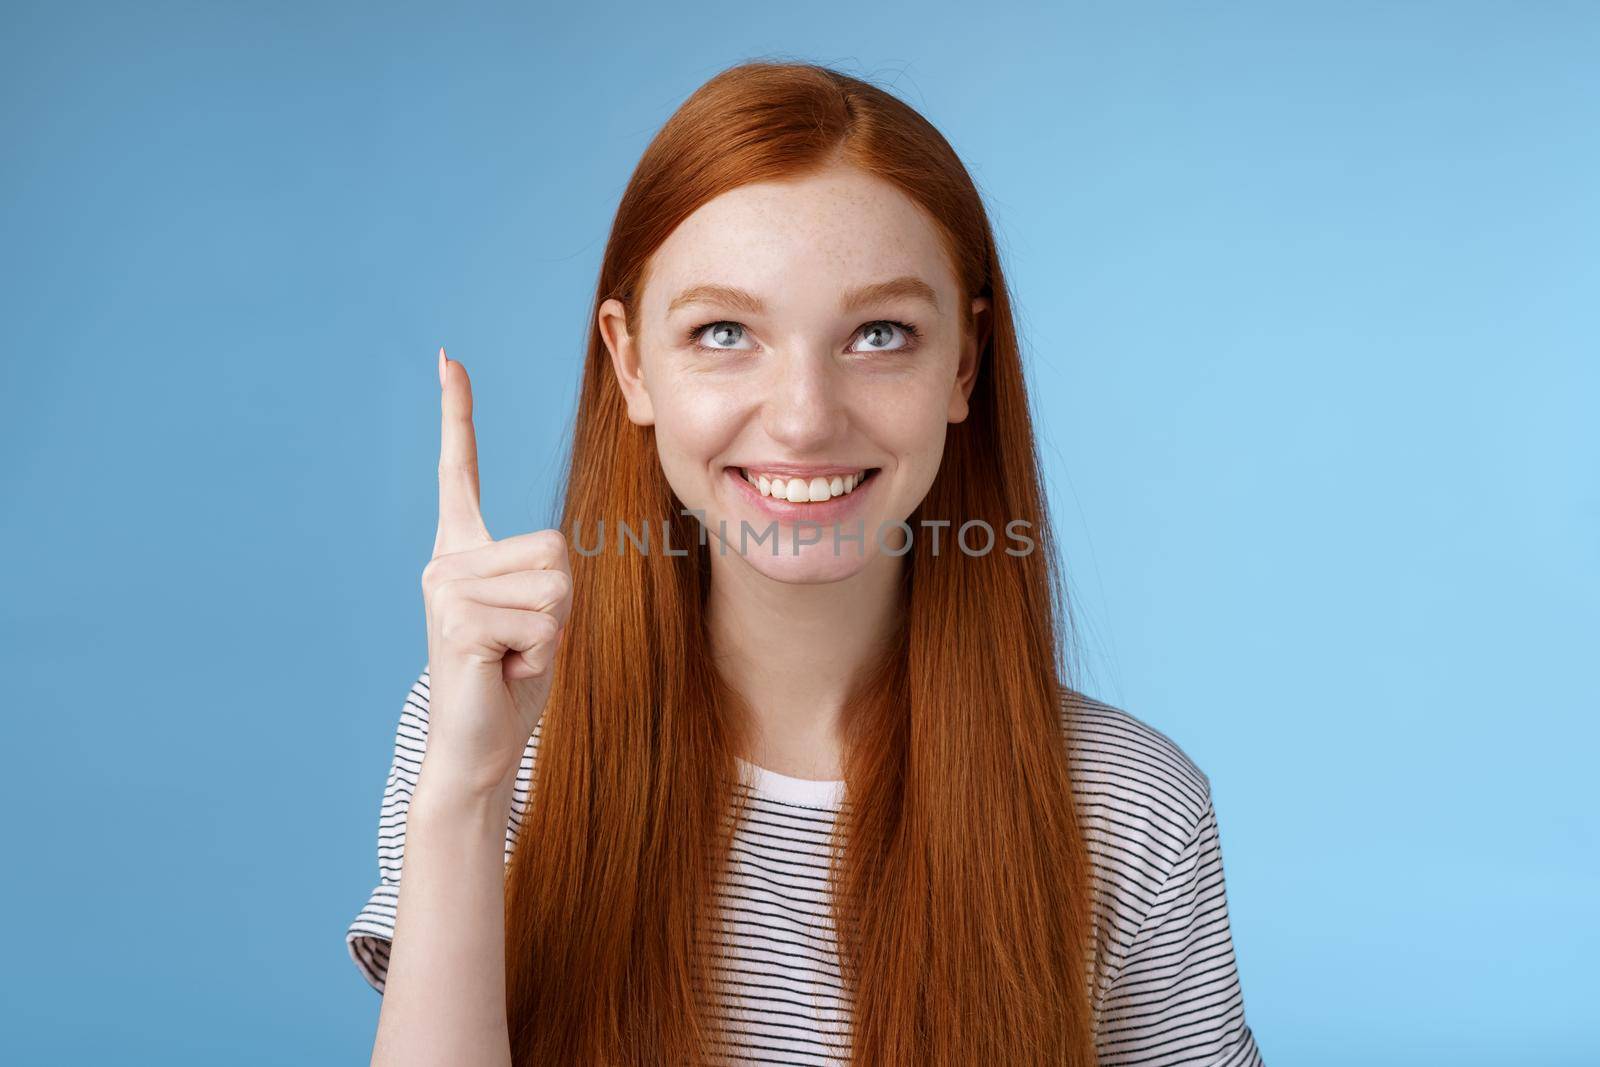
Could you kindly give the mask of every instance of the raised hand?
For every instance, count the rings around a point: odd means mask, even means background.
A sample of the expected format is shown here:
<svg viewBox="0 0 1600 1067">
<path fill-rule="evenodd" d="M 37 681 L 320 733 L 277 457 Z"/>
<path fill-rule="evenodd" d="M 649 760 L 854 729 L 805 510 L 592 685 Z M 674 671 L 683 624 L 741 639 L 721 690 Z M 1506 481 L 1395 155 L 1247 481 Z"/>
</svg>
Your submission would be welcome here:
<svg viewBox="0 0 1600 1067">
<path fill-rule="evenodd" d="M 477 793 L 510 793 L 524 748 L 550 694 L 552 664 L 571 605 L 573 586 L 567 544 L 559 530 L 547 529 L 494 541 L 482 520 L 470 379 L 462 363 L 448 360 L 442 347 L 439 354 L 442 417 L 439 471 L 439 518 L 433 554 L 421 577 L 427 623 L 430 674 L 429 725 L 424 771 L 429 782 Z"/>
</svg>

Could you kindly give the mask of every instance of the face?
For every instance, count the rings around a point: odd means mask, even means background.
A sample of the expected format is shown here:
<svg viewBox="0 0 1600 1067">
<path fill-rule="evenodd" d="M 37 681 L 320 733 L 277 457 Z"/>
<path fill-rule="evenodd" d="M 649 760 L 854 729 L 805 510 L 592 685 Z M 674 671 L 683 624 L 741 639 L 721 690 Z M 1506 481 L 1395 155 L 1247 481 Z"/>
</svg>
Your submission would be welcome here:
<svg viewBox="0 0 1600 1067">
<path fill-rule="evenodd" d="M 792 181 L 745 185 L 708 202 L 681 223 L 651 258 L 631 335 L 619 301 L 605 301 L 597 319 L 634 424 L 653 426 L 663 472 L 684 507 L 703 512 L 713 556 L 739 561 L 784 582 L 829 582 L 847 578 L 903 543 L 897 526 L 922 501 L 938 470 L 948 424 L 965 418 L 987 316 L 988 301 L 962 294 L 933 223 L 896 187 L 854 168 L 840 167 Z M 975 313 L 971 326 L 963 329 L 962 301 Z"/>
</svg>

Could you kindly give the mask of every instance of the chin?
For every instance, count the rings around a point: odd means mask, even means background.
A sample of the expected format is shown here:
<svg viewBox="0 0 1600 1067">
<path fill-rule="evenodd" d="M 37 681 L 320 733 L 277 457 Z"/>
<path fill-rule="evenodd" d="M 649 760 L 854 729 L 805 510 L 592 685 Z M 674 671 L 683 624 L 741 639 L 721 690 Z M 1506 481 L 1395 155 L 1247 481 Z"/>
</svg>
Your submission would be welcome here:
<svg viewBox="0 0 1600 1067">
<path fill-rule="evenodd" d="M 788 584 L 804 585 L 832 583 L 848 579 L 866 569 L 872 558 L 870 554 L 857 555 L 852 546 L 846 546 L 836 557 L 827 543 L 802 547 L 799 554 L 781 554 L 774 557 L 766 546 L 750 549 L 743 558 L 745 563 L 767 578 Z M 731 547 L 728 554 L 731 559 L 736 554 Z"/>
<path fill-rule="evenodd" d="M 707 545 L 715 566 L 720 555 L 724 564 L 738 560 L 769 579 L 792 584 L 823 584 L 846 580 L 866 569 L 880 552 L 869 531 L 859 547 L 854 540 L 842 540 L 835 550 L 831 529 L 825 528 L 820 531 L 801 531 L 801 538 L 819 533 L 821 539 L 815 543 L 794 545 L 795 529 L 788 525 L 779 525 L 776 552 L 772 538 L 760 543 L 752 535 L 741 551 L 734 523 L 729 523 L 728 539 L 725 544 L 712 535 Z"/>
</svg>

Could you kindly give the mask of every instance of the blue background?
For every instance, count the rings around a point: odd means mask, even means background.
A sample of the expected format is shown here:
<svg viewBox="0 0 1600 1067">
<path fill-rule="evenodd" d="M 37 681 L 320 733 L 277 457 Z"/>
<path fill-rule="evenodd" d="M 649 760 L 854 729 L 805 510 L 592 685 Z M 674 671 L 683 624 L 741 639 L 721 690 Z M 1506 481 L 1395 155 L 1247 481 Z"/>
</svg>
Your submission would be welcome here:
<svg viewBox="0 0 1600 1067">
<path fill-rule="evenodd" d="M 4 343 L 5 768 L 0 1060 L 15 1063 L 366 1063 L 379 1003 L 346 956 L 342 933 L 376 878 L 374 828 L 395 718 L 426 653 L 418 581 L 434 536 L 438 345 L 475 375 L 486 520 L 497 537 L 546 526 L 601 253 L 617 199 L 646 141 L 688 93 L 723 66 L 759 56 L 828 62 L 893 88 L 945 131 L 987 196 L 1013 282 L 1091 690 L 1171 734 L 1213 780 L 1248 1017 L 1270 1064 L 1594 1064 L 1599 827 L 1592 802 L 1600 638 L 1600 136 L 1600 5 L 1585 3 L 870 5 L 818 1 L 799 5 L 486 5 L 6 4 L 0 17 Z"/>
</svg>

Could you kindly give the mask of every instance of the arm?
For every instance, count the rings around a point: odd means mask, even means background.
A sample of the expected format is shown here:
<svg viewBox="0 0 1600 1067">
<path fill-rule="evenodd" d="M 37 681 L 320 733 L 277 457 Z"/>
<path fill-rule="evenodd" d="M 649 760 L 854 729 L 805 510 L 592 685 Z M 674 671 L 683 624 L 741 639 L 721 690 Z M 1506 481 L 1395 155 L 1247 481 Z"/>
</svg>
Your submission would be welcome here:
<svg viewBox="0 0 1600 1067">
<path fill-rule="evenodd" d="M 1263 1060 L 1246 1019 L 1229 922 L 1219 834 L 1214 808 L 1208 795 L 1203 812 L 1159 890 L 1104 1001 L 1099 1046 L 1101 1067 L 1135 1063 L 1145 1067 L 1182 1064 L 1192 1067 L 1263 1067 Z"/>
<path fill-rule="evenodd" d="M 509 789 L 487 794 L 457 789 L 450 781 L 430 782 L 425 761 L 407 820 L 403 876 L 400 881 L 395 927 L 372 1061 L 374 1067 L 448 1063 L 470 1067 L 511 1065 L 505 1001 L 504 932 L 504 851 L 511 796 Z"/>
<path fill-rule="evenodd" d="M 481 1025 L 451 1006 L 460 1003 L 494 1016 L 503 1013 L 504 992 L 472 992 L 473 983 L 503 989 L 503 870 L 511 855 L 527 802 L 538 732 L 529 741 L 507 801 L 453 788 L 424 757 L 429 748 L 431 675 L 425 667 L 401 705 L 377 826 L 378 882 L 345 933 L 349 955 L 367 982 L 384 996 L 372 1062 L 381 1065 L 404 1063 L 413 1055 L 430 1062 L 506 1064 L 507 1054 L 487 1059 L 429 1051 L 432 1043 L 475 1032 Z M 405 914 L 401 953 L 394 952 L 398 910 Z M 449 974 L 453 960 L 477 977 Z M 398 959 L 391 983 L 391 959 Z M 493 1032 L 494 1022 L 480 1023 Z"/>
</svg>

